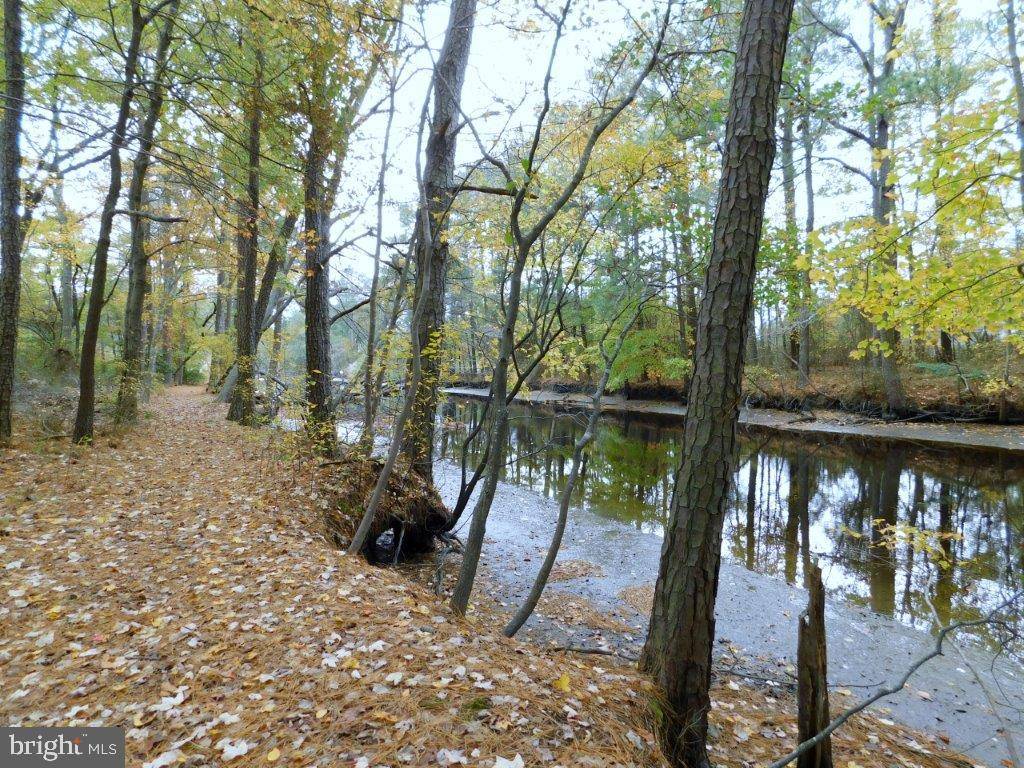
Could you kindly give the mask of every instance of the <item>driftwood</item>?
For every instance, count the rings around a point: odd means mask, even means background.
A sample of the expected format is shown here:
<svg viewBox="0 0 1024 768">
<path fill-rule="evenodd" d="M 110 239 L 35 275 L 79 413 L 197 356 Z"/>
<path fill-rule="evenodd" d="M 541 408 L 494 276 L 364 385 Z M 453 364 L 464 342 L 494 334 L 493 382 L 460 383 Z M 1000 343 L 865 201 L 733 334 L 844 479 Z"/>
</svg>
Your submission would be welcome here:
<svg viewBox="0 0 1024 768">
<path fill-rule="evenodd" d="M 373 519 L 370 532 L 361 551 L 372 562 L 394 561 L 432 551 L 436 540 L 444 535 L 451 515 L 435 489 L 405 465 L 399 464 L 391 474 Z M 320 464 L 320 488 L 330 502 L 323 515 L 328 537 L 340 549 L 347 549 L 366 507 L 367 501 L 381 472 L 382 461 L 353 452 L 347 456 Z M 388 531 L 392 534 L 388 547 L 381 547 L 377 541 Z"/>
<path fill-rule="evenodd" d="M 797 661 L 798 734 L 800 742 L 804 742 L 816 736 L 827 727 L 830 719 L 827 680 L 827 651 L 824 612 L 825 596 L 820 567 L 816 564 L 808 569 L 807 584 L 809 595 L 808 607 L 799 618 Z M 826 737 L 798 757 L 797 768 L 833 768 L 831 738 Z"/>
</svg>

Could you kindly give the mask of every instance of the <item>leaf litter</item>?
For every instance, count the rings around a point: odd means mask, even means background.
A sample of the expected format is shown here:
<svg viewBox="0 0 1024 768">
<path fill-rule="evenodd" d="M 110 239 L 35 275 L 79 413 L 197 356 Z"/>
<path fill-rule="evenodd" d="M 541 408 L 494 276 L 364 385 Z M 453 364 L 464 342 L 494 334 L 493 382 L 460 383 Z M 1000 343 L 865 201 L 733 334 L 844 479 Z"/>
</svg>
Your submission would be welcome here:
<svg viewBox="0 0 1024 768">
<path fill-rule="evenodd" d="M 481 606 L 463 620 L 406 572 L 376 568 L 338 552 L 325 538 L 323 520 L 331 495 L 318 487 L 315 463 L 281 455 L 273 432 L 245 430 L 224 420 L 223 408 L 197 388 L 174 388 L 158 399 L 138 428 L 85 449 L 20 441 L 0 465 L 0 716 L 10 726 L 121 726 L 127 733 L 128 764 L 154 768 L 209 765 L 386 766 L 663 766 L 653 733 L 660 706 L 650 683 L 620 660 L 561 653 L 501 637 L 502 617 Z M 794 734 L 791 702 L 745 686 L 714 691 L 712 758 L 721 765 L 754 766 L 791 747 Z M 837 738 L 838 765 L 969 765 L 927 737 L 861 717 Z"/>
</svg>

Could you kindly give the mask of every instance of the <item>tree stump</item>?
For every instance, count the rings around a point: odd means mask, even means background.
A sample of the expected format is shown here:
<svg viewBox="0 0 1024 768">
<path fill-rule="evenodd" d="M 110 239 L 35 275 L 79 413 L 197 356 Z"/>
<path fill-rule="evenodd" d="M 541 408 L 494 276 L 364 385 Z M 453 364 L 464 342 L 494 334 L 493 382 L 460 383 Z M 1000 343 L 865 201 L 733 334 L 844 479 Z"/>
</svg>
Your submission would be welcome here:
<svg viewBox="0 0 1024 768">
<path fill-rule="evenodd" d="M 827 651 L 824 612 L 825 597 L 820 567 L 815 563 L 809 570 L 807 584 L 809 595 L 808 608 L 800 615 L 799 624 L 797 658 L 798 680 L 798 739 L 800 743 L 812 738 L 824 729 L 830 721 L 827 679 Z M 813 748 L 799 756 L 797 763 L 797 768 L 832 768 L 833 763 L 830 737 L 826 737 Z"/>
</svg>

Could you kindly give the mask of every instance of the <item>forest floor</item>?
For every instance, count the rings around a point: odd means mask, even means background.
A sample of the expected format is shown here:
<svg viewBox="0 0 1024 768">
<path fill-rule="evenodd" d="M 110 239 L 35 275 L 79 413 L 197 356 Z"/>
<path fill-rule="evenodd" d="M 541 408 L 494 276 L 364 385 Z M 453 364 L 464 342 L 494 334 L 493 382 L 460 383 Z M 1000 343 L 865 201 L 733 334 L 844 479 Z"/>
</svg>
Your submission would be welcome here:
<svg viewBox="0 0 1024 768">
<path fill-rule="evenodd" d="M 374 568 L 331 547 L 323 536 L 321 495 L 308 462 L 287 455 L 279 432 L 244 429 L 224 421 L 224 408 L 196 388 L 176 388 L 155 399 L 142 423 L 128 434 L 101 433 L 93 447 L 79 448 L 22 434 L 0 464 L 0 718 L 5 725 L 120 726 L 127 730 L 128 765 L 155 768 L 182 765 L 463 765 L 501 768 L 509 766 L 661 766 L 651 730 L 660 708 L 648 683 L 618 659 L 561 652 L 499 637 L 500 618 L 482 604 L 464 621 L 406 572 Z M 719 765 L 754 766 L 791 748 L 795 734 L 792 699 L 777 690 L 730 678 L 713 691 L 713 759 Z M 941 741 L 873 717 L 860 717 L 836 735 L 837 766 L 970 766 Z"/>
</svg>

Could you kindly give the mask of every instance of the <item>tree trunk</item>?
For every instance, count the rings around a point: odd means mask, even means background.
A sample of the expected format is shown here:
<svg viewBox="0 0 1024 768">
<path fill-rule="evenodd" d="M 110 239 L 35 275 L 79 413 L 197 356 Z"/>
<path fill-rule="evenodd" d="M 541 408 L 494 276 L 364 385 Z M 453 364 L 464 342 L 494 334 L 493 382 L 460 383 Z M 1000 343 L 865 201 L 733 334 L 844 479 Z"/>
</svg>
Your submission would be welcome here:
<svg viewBox="0 0 1024 768">
<path fill-rule="evenodd" d="M 877 225 L 884 230 L 893 224 L 896 203 L 895 186 L 890 177 L 892 169 L 890 109 L 886 103 L 888 85 L 894 72 L 896 53 L 896 43 L 899 31 L 902 27 L 906 9 L 906 0 L 901 0 L 893 14 L 887 15 L 884 24 L 884 56 L 881 75 L 877 84 L 877 92 L 881 94 L 874 125 L 873 155 L 877 157 L 878 168 L 873 175 L 873 213 Z M 878 364 L 882 375 L 888 407 L 894 414 L 903 411 L 906 406 L 906 398 L 899 369 L 900 337 L 897 328 L 884 326 L 878 329 L 878 337 L 886 348 L 878 357 Z M 889 246 L 888 253 L 880 254 L 879 262 L 894 272 L 898 269 L 898 249 Z M 882 239 L 888 241 L 888 235 Z"/>
<path fill-rule="evenodd" d="M 756 522 L 758 466 L 759 456 L 756 450 L 751 455 L 748 464 L 747 490 L 745 500 L 745 532 L 746 548 L 745 557 L 746 567 L 750 570 L 754 570 L 756 563 Z"/>
<path fill-rule="evenodd" d="M 938 73 L 942 71 L 954 43 L 952 30 L 954 19 L 950 19 L 942 0 L 931 0 L 931 40 L 934 53 L 933 66 Z M 935 145 L 941 147 L 948 145 L 950 138 L 943 122 L 944 112 L 947 107 L 955 114 L 956 108 L 955 91 L 951 96 L 942 92 L 943 87 L 936 85 L 934 104 Z M 935 256 L 947 267 L 951 267 L 951 252 L 956 244 L 948 225 L 941 215 L 935 215 Z M 951 364 L 955 358 L 952 336 L 944 329 L 939 331 L 938 361 Z M 932 173 L 932 185 L 937 212 L 951 203 L 950 194 L 945 189 L 945 185 L 938 177 L 937 171 Z"/>
<path fill-rule="evenodd" d="M 60 344 L 62 348 L 68 351 L 72 359 L 77 359 L 79 330 L 78 325 L 77 302 L 75 287 L 75 274 L 72 247 L 61 248 L 61 266 L 59 282 L 61 309 Z M 63 236 L 68 224 L 68 212 L 64 197 L 64 177 L 58 173 L 54 179 L 53 200 L 57 225 Z"/>
<path fill-rule="evenodd" d="M 430 231 L 416 238 L 416 276 L 414 304 L 418 302 L 424 290 L 422 276 L 427 273 L 426 262 L 431 261 L 429 293 L 425 298 L 422 317 L 414 337 L 416 348 L 411 353 L 420 356 L 420 382 L 410 421 L 404 439 L 403 452 L 409 459 L 414 470 L 426 479 L 432 480 L 433 441 L 441 372 L 441 352 L 445 314 L 446 275 L 449 257 L 447 238 L 449 210 L 454 198 L 454 164 L 458 127 L 461 123 L 461 93 L 468 61 L 475 19 L 476 0 L 452 0 L 445 41 L 436 63 L 433 80 L 434 106 L 426 149 L 421 205 L 427 208 Z"/>
<path fill-rule="evenodd" d="M 648 635 L 640 664 L 666 692 L 666 706 L 660 734 L 664 753 L 674 767 L 705 768 L 709 763 L 706 750 L 711 670 L 722 531 L 734 460 L 746 333 L 750 315 L 758 249 L 775 149 L 774 133 L 782 71 L 794 0 L 745 0 L 727 121 L 723 166 L 708 269 L 698 323 L 682 450 L 684 458 L 676 478 L 672 517 L 665 534 Z"/>
<path fill-rule="evenodd" d="M 640 315 L 643 306 L 642 301 L 635 315 L 620 333 L 614 351 L 609 355 L 603 349 L 603 338 L 599 344 L 604 361 L 603 371 L 591 399 L 591 407 L 584 432 L 574 445 L 570 474 L 560 496 L 558 518 L 546 556 L 539 569 L 530 592 L 523 604 L 502 631 L 508 637 L 513 637 L 531 616 L 539 601 L 548 580 L 561 546 L 573 493 L 577 483 L 585 471 L 586 463 L 585 450 L 596 435 L 597 423 L 601 414 L 601 403 L 615 361 L 620 353 L 628 333 Z M 552 431 L 557 422 L 552 421 Z"/>
<path fill-rule="evenodd" d="M 683 191 L 682 201 L 677 220 L 672 223 L 672 237 L 675 273 L 676 273 L 675 292 L 676 308 L 680 340 L 680 356 L 685 359 L 689 358 L 691 353 L 688 329 L 692 330 L 690 307 L 692 300 L 692 291 L 689 286 L 692 279 L 691 271 L 693 267 L 692 252 L 692 243 L 689 189 Z"/>
<path fill-rule="evenodd" d="M 820 567 L 815 565 L 808 571 L 808 585 L 809 599 L 808 606 L 799 619 L 797 660 L 798 678 L 798 742 L 802 743 L 820 733 L 830 722 L 827 680 L 827 650 L 824 605 L 825 596 Z M 826 738 L 798 758 L 796 768 L 830 768 L 833 764 L 830 736 Z"/>
<path fill-rule="evenodd" d="M 395 112 L 395 94 L 397 86 L 397 73 L 392 73 L 389 83 L 388 114 L 385 129 L 377 182 L 376 217 L 376 227 L 372 274 L 368 310 L 367 344 L 363 393 L 363 425 L 361 441 L 369 453 L 372 449 L 379 392 L 374 388 L 377 345 L 377 306 L 380 287 L 380 261 L 383 238 L 383 223 L 385 184 L 387 173 L 391 133 Z"/>
<path fill-rule="evenodd" d="M 132 29 L 126 52 L 123 87 L 116 120 L 112 132 L 109 162 L 109 183 L 100 218 L 96 249 L 93 260 L 93 274 L 82 344 L 80 366 L 80 390 L 72 440 L 77 443 L 86 443 L 92 440 L 94 431 L 96 378 L 95 365 L 102 310 L 105 300 L 107 265 L 114 217 L 122 185 L 122 170 L 121 153 L 126 141 L 126 129 L 134 97 L 140 46 L 144 23 L 139 0 L 131 0 Z"/>
<path fill-rule="evenodd" d="M 284 309 L 279 306 L 280 292 L 274 285 L 278 272 L 287 273 L 292 262 L 291 258 L 285 259 L 286 249 L 298 219 L 298 213 L 288 211 L 283 220 L 271 248 L 258 291 L 253 312 L 255 338 L 253 343 L 254 355 L 258 347 L 262 334 L 274 324 L 276 318 Z M 226 403 L 231 402 L 238 377 L 238 371 L 233 360 L 224 372 L 225 360 L 218 356 L 218 368 L 219 374 L 216 380 L 220 386 L 218 401 Z M 230 328 L 232 304 L 230 291 L 224 295 L 225 306 L 222 332 L 226 333 Z"/>
<path fill-rule="evenodd" d="M 955 360 L 955 355 L 952 338 L 948 332 L 941 330 L 939 334 L 939 352 L 938 357 L 940 362 L 951 363 Z"/>
<path fill-rule="evenodd" d="M 1015 0 L 1007 0 L 1006 11 L 1008 48 L 1016 108 L 1016 132 L 1018 143 L 1018 170 L 1019 174 L 1018 183 L 1021 205 L 1024 209 L 1024 74 L 1018 49 L 1018 36 Z"/>
<path fill-rule="evenodd" d="M 115 423 L 122 424 L 134 422 L 138 417 L 139 389 L 142 383 L 143 333 L 143 312 L 149 278 L 146 245 L 150 224 L 141 215 L 146 204 L 145 181 L 151 162 L 156 126 L 162 110 L 165 93 L 164 79 L 168 54 L 178 6 L 177 0 L 172 0 L 167 7 L 165 22 L 159 38 L 156 59 L 151 77 L 152 83 L 148 107 L 138 139 L 139 147 L 134 161 L 128 196 L 130 223 L 130 243 L 128 259 L 128 285 L 124 318 L 123 370 L 114 415 Z"/>
<path fill-rule="evenodd" d="M 307 430 L 314 441 L 324 453 L 330 454 L 336 445 L 332 414 L 331 389 L 332 365 L 330 343 L 329 262 L 330 237 L 325 189 L 325 176 L 327 160 L 327 138 L 324 134 L 323 116 L 313 116 L 304 173 L 304 232 L 306 280 L 305 312 L 306 400 L 306 420 Z"/>
<path fill-rule="evenodd" d="M 273 324 L 272 341 L 268 364 L 266 391 L 268 392 L 268 415 L 272 418 L 277 415 L 281 398 L 278 389 L 281 369 L 283 319 L 279 314 Z"/>
<path fill-rule="evenodd" d="M 229 289 L 227 272 L 223 270 L 217 270 L 217 279 L 216 296 L 214 300 L 214 333 L 217 338 L 227 331 L 229 323 L 228 293 Z M 226 374 L 227 363 L 220 344 L 216 344 L 211 355 L 208 390 L 216 393 L 223 383 L 222 379 Z"/>
<path fill-rule="evenodd" d="M 801 272 L 796 267 L 800 249 L 796 211 L 796 179 L 794 121 L 792 98 L 787 98 L 782 105 L 782 136 L 780 142 L 780 156 L 784 197 L 785 243 L 787 251 L 787 271 L 786 280 L 788 340 L 788 365 L 800 373 L 801 384 L 806 384 L 806 378 L 800 366 L 800 348 L 804 298 Z"/>
<path fill-rule="evenodd" d="M 801 140 L 803 151 L 803 168 L 806 208 L 804 235 L 804 255 L 805 267 L 801 274 L 804 296 L 801 308 L 801 313 L 799 370 L 805 382 L 809 384 L 811 335 L 810 330 L 813 293 L 810 278 L 810 269 L 813 257 L 812 235 L 815 228 L 815 216 L 813 174 L 813 159 L 814 139 L 811 126 L 811 83 L 810 76 L 811 68 L 809 62 L 804 65 L 803 87 L 805 104 L 800 125 Z"/>
<path fill-rule="evenodd" d="M 20 216 L 21 194 L 20 170 L 21 162 L 20 144 L 25 85 L 22 39 L 22 9 L 20 0 L 4 0 L 4 50 L 5 80 L 2 129 L 2 164 L 0 168 L 0 253 L 3 261 L 0 273 L 0 447 L 10 443 L 12 432 L 12 405 L 20 295 L 22 224 Z"/>
<path fill-rule="evenodd" d="M 271 307 L 277 304 L 275 298 L 280 293 L 273 288 L 279 272 L 286 275 L 292 263 L 292 258 L 285 259 L 288 245 L 293 235 L 298 219 L 298 212 L 287 211 L 282 221 L 270 250 L 261 280 L 254 307 L 254 323 L 255 333 L 254 348 L 258 347 L 262 334 L 276 321 L 271 312 Z"/>
<path fill-rule="evenodd" d="M 247 172 L 246 195 L 239 205 L 238 260 L 239 268 L 236 310 L 236 357 L 237 381 L 233 390 L 227 419 L 247 425 L 255 424 L 254 378 L 257 335 L 255 325 L 258 321 L 254 316 L 258 249 L 260 198 L 260 179 L 259 175 L 262 113 L 264 56 L 262 50 L 257 47 L 255 51 L 255 70 L 253 83 L 246 106 L 247 136 Z"/>
</svg>

